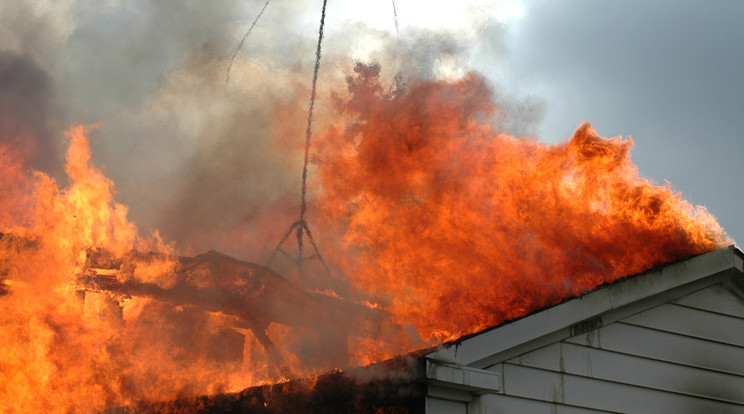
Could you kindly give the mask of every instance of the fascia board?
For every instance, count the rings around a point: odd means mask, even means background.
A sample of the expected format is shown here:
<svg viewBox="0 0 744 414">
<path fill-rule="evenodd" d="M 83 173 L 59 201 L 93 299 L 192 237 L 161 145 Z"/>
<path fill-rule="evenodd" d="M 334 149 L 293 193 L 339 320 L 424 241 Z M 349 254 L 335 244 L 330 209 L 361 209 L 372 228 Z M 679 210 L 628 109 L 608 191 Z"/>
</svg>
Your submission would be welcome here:
<svg viewBox="0 0 744 414">
<path fill-rule="evenodd" d="M 501 391 L 502 387 L 500 376 L 498 372 L 445 363 L 440 361 L 426 359 L 425 370 L 425 374 L 427 381 L 431 384 L 438 384 L 445 387 L 477 392 L 483 391 L 492 392 L 496 392 Z"/>
</svg>

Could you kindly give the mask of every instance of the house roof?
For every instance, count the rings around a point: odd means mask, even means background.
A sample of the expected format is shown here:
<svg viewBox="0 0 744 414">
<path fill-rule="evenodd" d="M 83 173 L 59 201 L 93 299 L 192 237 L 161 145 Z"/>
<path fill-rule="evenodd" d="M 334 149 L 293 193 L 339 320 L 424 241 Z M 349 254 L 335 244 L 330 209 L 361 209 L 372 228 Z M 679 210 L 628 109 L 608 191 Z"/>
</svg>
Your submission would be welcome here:
<svg viewBox="0 0 744 414">
<path fill-rule="evenodd" d="M 667 265 L 602 286 L 591 292 L 478 333 L 472 334 L 445 345 L 425 355 L 427 359 L 441 363 L 481 369 L 536 348 L 594 329 L 722 281 L 738 280 L 744 286 L 744 254 L 734 246 L 724 248 Z M 735 290 L 741 294 L 742 288 L 734 285 Z"/>
<path fill-rule="evenodd" d="M 202 412 L 225 412 L 231 410 L 252 410 L 269 413 L 286 411 L 291 406 L 309 412 L 343 412 L 378 412 L 382 409 L 391 412 L 424 412 L 424 396 L 469 402 L 471 392 L 501 392 L 502 383 L 497 372 L 485 369 L 495 364 L 555 342 L 590 331 L 721 282 L 744 299 L 744 254 L 733 245 L 714 251 L 670 264 L 599 287 L 593 291 L 475 334 L 469 335 L 436 348 L 421 350 L 367 367 L 326 374 L 315 378 L 250 388 L 235 394 L 198 398 Z M 139 408 L 146 412 L 175 412 L 178 401 L 166 404 Z M 190 406 L 196 402 L 192 399 L 181 401 Z"/>
</svg>

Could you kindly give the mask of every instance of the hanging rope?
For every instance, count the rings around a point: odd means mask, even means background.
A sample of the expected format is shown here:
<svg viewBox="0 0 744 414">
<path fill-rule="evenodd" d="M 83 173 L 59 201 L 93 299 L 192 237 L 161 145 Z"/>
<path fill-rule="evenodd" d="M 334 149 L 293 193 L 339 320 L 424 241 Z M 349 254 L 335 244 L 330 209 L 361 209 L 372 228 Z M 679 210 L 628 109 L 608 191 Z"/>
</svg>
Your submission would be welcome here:
<svg viewBox="0 0 744 414">
<path fill-rule="evenodd" d="M 307 210 L 306 198 L 307 190 L 307 174 L 311 142 L 312 130 L 313 113 L 317 89 L 317 81 L 319 72 L 321 56 L 321 49 L 324 32 L 324 25 L 327 0 L 323 0 L 322 10 L 313 76 L 311 94 L 308 113 L 303 169 L 302 176 L 300 218 L 290 226 L 289 230 L 284 235 L 274 251 L 268 263 L 272 262 L 277 252 L 280 252 L 289 258 L 294 260 L 301 273 L 302 270 L 302 264 L 304 260 L 318 259 L 323 265 L 330 276 L 330 271 L 325 261 L 320 253 L 305 219 L 305 215 Z M 285 252 L 281 247 L 284 242 L 289 238 L 294 230 L 296 233 L 298 248 L 298 256 L 295 258 Z M 303 256 L 303 236 L 306 234 L 316 252 L 307 258 Z"/>
<path fill-rule="evenodd" d="M 267 0 L 263 7 L 254 21 L 239 43 L 236 50 L 232 56 L 227 68 L 225 84 L 227 85 L 230 79 L 230 73 L 233 63 L 242 47 L 260 18 L 269 4 L 271 0 Z M 397 22 L 396 25 L 397 28 Z"/>
<path fill-rule="evenodd" d="M 309 152 L 311 140 L 312 128 L 313 112 L 316 95 L 316 88 L 321 57 L 321 47 L 324 29 L 324 21 L 325 17 L 327 0 L 323 0 L 323 4 L 316 55 L 316 59 L 314 69 L 310 102 L 309 106 L 308 117 L 306 132 L 306 138 L 302 180 L 301 210 L 300 221 L 304 220 L 304 216 L 306 211 L 306 190 L 307 170 L 309 158 Z"/>
</svg>

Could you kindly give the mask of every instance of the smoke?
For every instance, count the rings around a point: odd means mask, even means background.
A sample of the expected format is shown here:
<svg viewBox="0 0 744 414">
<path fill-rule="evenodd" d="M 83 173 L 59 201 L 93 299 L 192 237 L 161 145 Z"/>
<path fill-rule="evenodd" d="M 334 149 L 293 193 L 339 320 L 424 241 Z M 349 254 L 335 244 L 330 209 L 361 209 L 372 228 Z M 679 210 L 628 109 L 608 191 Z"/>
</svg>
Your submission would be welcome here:
<svg viewBox="0 0 744 414">
<path fill-rule="evenodd" d="M 47 68 L 54 61 L 56 56 L 55 51 L 65 47 L 68 36 L 74 29 L 73 17 L 77 0 L 61 0 L 53 2 L 3 2 L 0 6 L 0 39 L 2 39 L 2 51 L 27 56 L 30 60 Z"/>
<path fill-rule="evenodd" d="M 63 131 L 68 123 L 99 124 L 90 134 L 93 160 L 116 185 L 116 199 L 129 207 L 129 218 L 145 233 L 156 230 L 183 255 L 192 255 L 215 249 L 251 262 L 266 263 L 285 230 L 299 214 L 304 130 L 312 88 L 314 55 L 322 4 L 296 1 L 274 3 L 231 0 L 222 2 L 133 0 L 72 0 L 46 5 L 24 2 L 0 5 L 0 45 L 25 67 L 14 71 L 34 79 L 12 82 L 28 104 L 11 116 L 35 127 L 38 142 L 34 167 L 53 172 L 57 170 Z M 403 6 L 381 12 L 388 27 L 393 17 L 400 25 L 398 33 L 365 24 L 349 24 L 352 6 L 329 4 L 323 43 L 323 63 L 317 77 L 317 94 L 313 117 L 313 134 L 320 136 L 337 115 L 331 105 L 332 92 L 346 90 L 346 79 L 358 61 L 379 62 L 381 83 L 392 89 L 411 81 L 454 78 L 470 69 L 470 53 L 479 38 L 488 38 L 490 56 L 507 58 L 502 40 L 506 27 L 489 21 L 487 15 L 459 17 L 454 28 L 427 29 L 414 21 L 418 17 Z M 516 133 L 529 132 L 541 115 L 540 103 L 497 95 L 493 97 L 506 115 L 501 126 Z M 313 162 L 308 172 L 309 201 L 321 194 Z M 327 274 L 302 280 L 308 287 L 324 289 L 329 285 Z M 275 268 L 295 282 L 291 264 L 276 263 Z M 310 204 L 307 219 L 314 230 L 318 211 Z M 230 82 L 225 86 L 225 69 L 230 68 Z"/>
<path fill-rule="evenodd" d="M 43 171 L 54 176 L 59 176 L 61 171 L 61 158 L 57 154 L 58 144 L 57 135 L 53 133 L 53 122 L 57 115 L 54 106 L 54 91 L 49 76 L 28 57 L 10 52 L 0 52 L 0 174 L 3 178 L 0 182 L 0 225 L 7 229 L 28 225 L 33 215 L 34 204 L 31 195 L 34 185 L 31 170 Z"/>
<path fill-rule="evenodd" d="M 196 1 L 105 1 L 77 0 L 42 6 L 26 2 L 3 5 L 0 15 L 0 44 L 37 70 L 19 70 L 40 79 L 21 83 L 34 90 L 23 92 L 31 110 L 18 117 L 38 129 L 40 167 L 59 168 L 51 161 L 60 159 L 61 132 L 69 123 L 93 123 L 101 125 L 91 135 L 94 160 L 117 185 L 117 199 L 129 206 L 129 216 L 144 231 L 156 229 L 184 255 L 215 249 L 252 261 L 265 262 L 287 226 L 296 220 L 300 199 L 303 136 L 321 5 L 298 1 L 277 3 L 230 1 L 216 3 Z M 334 115 L 329 109 L 331 90 L 344 90 L 344 80 L 357 60 L 380 62 L 385 80 L 392 86 L 396 73 L 413 80 L 452 76 L 468 66 L 468 52 L 476 35 L 498 38 L 505 28 L 482 21 L 474 22 L 482 33 L 461 29 L 429 31 L 402 19 L 399 34 L 362 25 L 349 25 L 344 19 L 345 5 L 329 5 L 323 64 L 319 74 L 313 133 L 320 133 Z M 230 66 L 230 82 L 225 86 L 225 70 Z M 393 16 L 386 7 L 383 14 L 389 23 Z"/>
<path fill-rule="evenodd" d="M 62 131 L 69 123 L 99 124 L 91 134 L 93 159 L 116 184 L 116 199 L 129 207 L 129 218 L 145 232 L 156 230 L 182 254 L 191 255 L 214 249 L 254 262 L 265 263 L 287 227 L 297 219 L 300 203 L 304 127 L 307 118 L 321 5 L 295 1 L 277 3 L 230 1 L 216 3 L 142 0 L 124 1 L 76 0 L 44 7 L 26 2 L 2 5 L 0 43 L 37 70 L 20 70 L 39 79 L 25 82 L 30 109 L 18 118 L 38 128 L 40 160 L 59 160 Z M 357 61 L 379 62 L 383 84 L 389 88 L 410 81 L 458 77 L 470 67 L 470 53 L 478 37 L 488 38 L 492 57 L 507 56 L 500 40 L 507 29 L 481 16 L 451 29 L 430 30 L 414 23 L 415 14 L 402 14 L 399 33 L 362 24 L 347 24 L 348 6 L 330 4 L 328 11 L 323 49 L 323 63 L 317 78 L 317 104 L 314 108 L 313 134 L 321 135 L 337 114 L 331 109 L 331 92 L 346 90 L 345 80 Z M 494 96 L 506 117 L 501 126 L 517 133 L 528 132 L 540 117 L 540 103 Z M 319 196 L 316 167 L 310 163 L 308 199 Z M 317 283 L 307 279 L 309 286 L 324 288 L 329 284 L 325 274 Z M 386 24 L 402 10 L 399 6 L 392 15 L 388 7 L 383 13 Z M 317 216 L 311 205 L 307 219 L 312 230 Z M 288 274 L 293 267 L 276 264 L 278 271 Z M 229 84 L 225 85 L 225 69 L 231 67 Z M 42 161 L 33 165 L 49 164 L 46 169 L 54 169 L 54 162 Z M 36 28 L 31 32 L 17 21 Z"/>
<path fill-rule="evenodd" d="M 239 43 L 237 47 L 235 52 L 230 59 L 227 69 L 226 74 L 225 84 L 229 83 L 230 75 L 230 71 L 232 67 L 234 61 L 238 54 L 242 48 L 246 40 L 249 36 L 258 21 L 263 14 L 266 8 L 269 4 L 271 0 L 267 0 L 263 7 L 253 22 L 248 30 Z"/>
<path fill-rule="evenodd" d="M 21 123 L 31 128 L 38 141 L 33 167 L 45 170 L 49 160 L 58 159 L 63 125 L 76 122 L 101 124 L 93 136 L 94 158 L 117 183 L 118 198 L 131 206 L 130 216 L 145 229 L 161 229 L 167 239 L 176 241 L 185 251 L 201 251 L 211 244 L 209 232 L 216 236 L 239 226 L 249 238 L 250 230 L 239 224 L 253 222 L 289 189 L 289 181 L 297 182 L 296 176 L 287 172 L 293 161 L 282 154 L 271 156 L 277 111 L 294 117 L 294 95 L 306 89 L 295 84 L 296 68 L 276 67 L 271 56 L 253 61 L 248 69 L 239 61 L 240 72 L 228 90 L 216 87 L 218 77 L 224 76 L 226 51 L 235 49 L 235 33 L 246 29 L 236 18 L 256 11 L 252 4 L 236 1 L 207 4 L 203 2 L 115 1 L 78 1 L 44 7 L 29 3 L 4 4 L 0 19 L 0 42 L 17 56 L 2 59 L 3 85 L 3 137 L 14 136 Z M 60 107 L 59 122 L 49 128 L 52 106 Z M 267 41 L 267 36 L 253 36 L 257 42 Z"/>
<path fill-rule="evenodd" d="M 54 173 L 60 172 L 61 164 L 57 151 L 59 147 L 56 134 L 52 132 L 51 122 L 55 118 L 53 85 L 49 76 L 28 57 L 11 53 L 0 53 L 0 144 L 17 141 L 28 150 L 27 167 Z"/>
</svg>

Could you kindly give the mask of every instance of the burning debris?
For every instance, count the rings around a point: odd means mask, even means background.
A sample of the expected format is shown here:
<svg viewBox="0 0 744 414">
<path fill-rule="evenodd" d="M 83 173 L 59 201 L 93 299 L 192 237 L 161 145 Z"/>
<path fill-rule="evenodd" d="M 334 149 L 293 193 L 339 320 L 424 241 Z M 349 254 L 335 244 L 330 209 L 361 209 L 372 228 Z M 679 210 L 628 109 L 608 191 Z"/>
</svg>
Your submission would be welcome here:
<svg viewBox="0 0 744 414">
<path fill-rule="evenodd" d="M 178 257 L 157 239 L 140 238 L 133 226 L 125 220 L 126 208 L 112 201 L 112 183 L 89 163 L 90 155 L 84 128 L 74 128 L 69 132 L 70 144 L 66 168 L 71 184 L 61 189 L 49 178 L 38 172 L 32 191 L 34 221 L 27 227 L 18 227 L 0 237 L 2 296 L 0 361 L 4 367 L 0 380 L 5 410 L 14 411 L 79 409 L 93 411 L 145 401 L 169 400 L 178 397 L 240 390 L 247 386 L 349 365 L 349 345 L 377 331 L 387 318 L 384 312 L 338 298 L 301 290 L 269 269 L 213 252 L 190 258 Z M 82 405 L 77 395 L 91 395 Z"/>
<path fill-rule="evenodd" d="M 370 321 L 383 318 L 381 311 L 325 295 L 307 292 L 295 286 L 268 268 L 240 261 L 214 251 L 194 257 L 182 257 L 177 260 L 172 275 L 161 277 L 170 280 L 168 288 L 155 283 L 138 281 L 136 275 L 138 265 L 147 265 L 164 258 L 157 254 L 131 253 L 122 258 L 117 258 L 101 250 L 88 251 L 86 265 L 77 279 L 79 295 L 84 298 L 86 292 L 102 293 L 110 297 L 121 308 L 121 302 L 136 297 L 152 299 L 179 308 L 188 308 L 209 313 L 219 314 L 226 318 L 229 326 L 242 330 L 248 330 L 272 358 L 272 364 L 279 368 L 283 365 L 282 356 L 268 334 L 270 325 L 275 324 L 316 332 L 319 344 L 325 348 L 323 355 L 315 358 L 315 363 L 329 368 L 348 365 L 347 336 L 356 327 L 363 326 L 363 319 Z M 280 368 L 274 372 L 279 375 Z"/>
<path fill-rule="evenodd" d="M 74 290 L 85 324 L 135 333 L 134 341 L 167 342 L 169 358 L 180 364 L 192 364 L 195 357 L 205 363 L 231 370 L 243 367 L 247 358 L 254 376 L 263 361 L 265 380 L 287 378 L 349 365 L 350 336 L 370 335 L 369 329 L 377 329 L 387 317 L 383 311 L 322 294 L 307 292 L 295 286 L 268 268 L 244 262 L 213 251 L 194 257 L 173 258 L 163 253 L 141 253 L 132 251 L 120 257 L 103 249 L 87 249 L 85 264 L 76 275 L 68 291 Z M 0 235 L 0 246 L 8 258 L 11 250 L 26 260 L 38 260 L 45 249 L 37 242 L 11 235 Z M 2 295 L 16 296 L 25 294 L 25 285 L 17 285 L 12 267 L 0 269 Z M 139 397 L 129 403 L 147 404 L 151 399 Z M 112 345 L 119 351 L 125 351 L 119 337 Z M 139 308 L 133 320 L 131 308 L 133 301 Z M 272 338 L 281 338 L 284 342 L 276 344 Z M 195 376 L 199 374 L 197 367 L 191 367 Z M 144 275 L 148 275 L 150 281 L 139 280 Z M 204 394 L 198 388 L 192 394 Z M 255 340 L 259 347 L 251 347 Z"/>
</svg>

